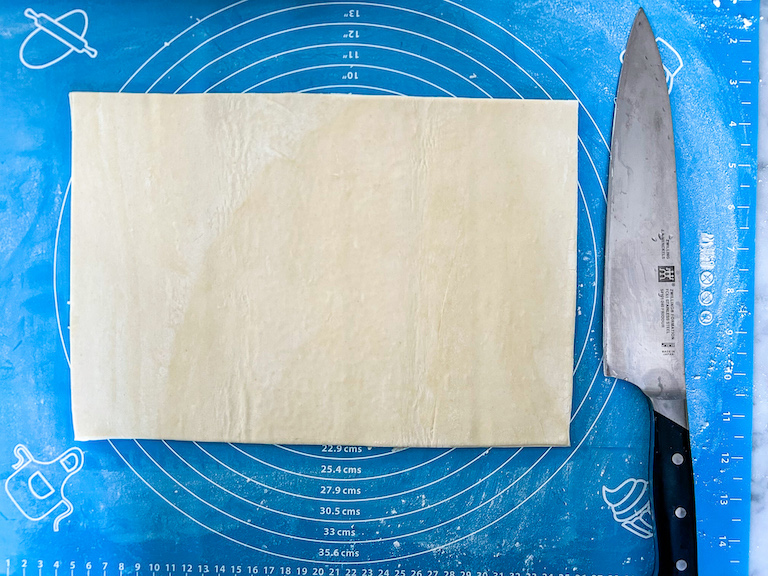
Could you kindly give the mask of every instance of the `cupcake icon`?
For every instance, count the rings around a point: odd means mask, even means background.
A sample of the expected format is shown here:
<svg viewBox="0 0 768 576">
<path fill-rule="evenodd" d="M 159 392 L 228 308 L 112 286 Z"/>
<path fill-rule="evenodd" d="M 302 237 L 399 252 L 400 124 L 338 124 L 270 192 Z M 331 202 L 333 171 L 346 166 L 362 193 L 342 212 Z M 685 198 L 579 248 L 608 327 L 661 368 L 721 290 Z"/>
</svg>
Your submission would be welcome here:
<svg viewBox="0 0 768 576">
<path fill-rule="evenodd" d="M 613 490 L 603 485 L 602 492 L 602 497 L 611 510 L 615 521 L 632 533 L 644 539 L 649 539 L 653 537 L 653 522 L 650 499 L 647 481 L 641 479 L 629 478 Z"/>
</svg>

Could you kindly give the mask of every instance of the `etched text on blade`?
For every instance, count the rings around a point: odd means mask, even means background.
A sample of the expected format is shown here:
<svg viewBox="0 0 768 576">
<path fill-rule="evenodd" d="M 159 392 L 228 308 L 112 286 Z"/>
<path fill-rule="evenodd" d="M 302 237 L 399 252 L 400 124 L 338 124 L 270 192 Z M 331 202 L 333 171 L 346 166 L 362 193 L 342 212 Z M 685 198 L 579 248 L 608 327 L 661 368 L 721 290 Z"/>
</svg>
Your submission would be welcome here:
<svg viewBox="0 0 768 576">
<path fill-rule="evenodd" d="M 664 75 L 654 36 L 645 19 L 638 17 L 630 37 L 619 84 L 612 139 L 607 222 L 604 321 L 604 345 L 606 374 L 635 383 L 657 403 L 667 405 L 685 397 L 679 231 L 672 123 Z M 681 415 L 675 414 L 673 420 L 678 421 Z"/>
</svg>

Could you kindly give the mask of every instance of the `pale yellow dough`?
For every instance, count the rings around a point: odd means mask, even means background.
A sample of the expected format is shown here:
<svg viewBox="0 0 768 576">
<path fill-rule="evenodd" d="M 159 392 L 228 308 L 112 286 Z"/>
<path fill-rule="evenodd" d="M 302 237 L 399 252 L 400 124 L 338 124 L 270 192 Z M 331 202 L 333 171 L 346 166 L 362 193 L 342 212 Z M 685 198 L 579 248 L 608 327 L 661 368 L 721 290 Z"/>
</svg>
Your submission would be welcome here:
<svg viewBox="0 0 768 576">
<path fill-rule="evenodd" d="M 71 243 L 71 361 L 73 414 L 76 439 L 153 438 L 232 442 L 414 446 L 568 445 L 571 402 L 576 278 L 577 187 L 577 106 L 576 102 L 276 94 L 159 95 L 72 93 L 71 98 L 73 140 Z"/>
</svg>

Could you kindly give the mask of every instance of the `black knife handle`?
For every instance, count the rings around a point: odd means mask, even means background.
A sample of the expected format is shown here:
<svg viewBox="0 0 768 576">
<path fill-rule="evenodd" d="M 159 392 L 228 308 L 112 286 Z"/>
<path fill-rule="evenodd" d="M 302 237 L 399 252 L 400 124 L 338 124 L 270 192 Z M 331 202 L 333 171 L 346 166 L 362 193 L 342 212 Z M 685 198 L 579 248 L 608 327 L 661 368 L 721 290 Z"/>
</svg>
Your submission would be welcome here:
<svg viewBox="0 0 768 576">
<path fill-rule="evenodd" d="M 654 494 L 654 509 L 658 547 L 658 576 L 697 576 L 696 524 L 694 500 L 694 486 L 689 431 L 661 414 L 654 412 L 655 434 L 653 468 Z"/>
</svg>

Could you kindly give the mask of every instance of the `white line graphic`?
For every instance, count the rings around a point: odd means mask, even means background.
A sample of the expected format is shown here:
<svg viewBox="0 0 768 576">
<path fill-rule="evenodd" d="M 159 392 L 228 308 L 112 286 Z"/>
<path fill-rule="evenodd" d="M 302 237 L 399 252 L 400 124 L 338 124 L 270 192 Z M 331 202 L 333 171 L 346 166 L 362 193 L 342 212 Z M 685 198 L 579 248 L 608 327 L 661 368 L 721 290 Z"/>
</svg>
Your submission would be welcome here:
<svg viewBox="0 0 768 576">
<path fill-rule="evenodd" d="M 89 45 L 85 37 L 88 27 L 88 17 L 85 11 L 78 9 L 72 10 L 56 18 L 51 17 L 44 13 L 38 13 L 28 7 L 23 14 L 34 22 L 35 28 L 25 39 L 22 43 L 19 50 L 19 59 L 24 66 L 31 69 L 43 69 L 53 65 L 64 59 L 73 52 L 84 53 L 94 59 L 97 55 L 97 51 Z M 31 63 L 24 54 L 30 42 L 37 43 L 41 40 L 33 40 L 42 34 L 53 38 L 65 47 L 65 51 L 39 63 Z M 73 28 L 80 28 L 80 33 L 76 32 Z"/>
<path fill-rule="evenodd" d="M 11 466 L 15 470 L 6 480 L 4 486 L 7 496 L 27 519 L 36 522 L 42 520 L 58 508 L 64 508 L 53 521 L 53 530 L 58 532 L 60 522 L 72 513 L 74 508 L 70 501 L 63 494 L 64 487 L 69 478 L 80 470 L 83 464 L 83 452 L 77 447 L 70 448 L 51 461 L 36 460 L 25 445 L 19 443 L 13 450 L 18 461 Z"/>
</svg>

